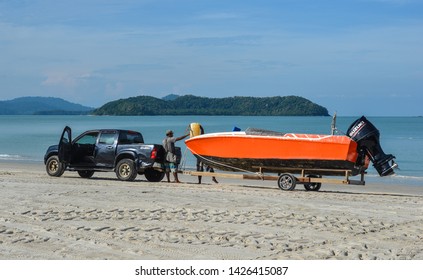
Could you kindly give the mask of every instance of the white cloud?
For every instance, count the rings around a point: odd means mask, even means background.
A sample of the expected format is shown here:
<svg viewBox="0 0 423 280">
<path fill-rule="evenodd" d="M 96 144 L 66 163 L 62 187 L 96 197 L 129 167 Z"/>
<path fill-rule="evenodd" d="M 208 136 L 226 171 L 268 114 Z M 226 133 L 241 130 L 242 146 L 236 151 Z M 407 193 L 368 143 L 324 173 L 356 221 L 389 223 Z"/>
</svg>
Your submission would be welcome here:
<svg viewBox="0 0 423 280">
<path fill-rule="evenodd" d="M 49 73 L 46 78 L 41 84 L 44 86 L 62 86 L 67 88 L 71 88 L 76 86 L 77 85 L 77 81 L 75 78 L 68 74 L 64 73 Z"/>
<path fill-rule="evenodd" d="M 111 82 L 107 83 L 105 87 L 105 93 L 107 97 L 115 98 L 120 97 L 121 97 L 122 93 L 124 93 L 125 88 L 123 83 L 118 81 L 113 83 Z"/>
<path fill-rule="evenodd" d="M 61 71 L 51 71 L 45 73 L 45 79 L 41 83 L 42 86 L 52 86 L 61 87 L 65 89 L 73 89 L 94 78 L 98 78 L 98 74 L 97 77 L 90 73 L 78 73 L 78 74 Z"/>
</svg>

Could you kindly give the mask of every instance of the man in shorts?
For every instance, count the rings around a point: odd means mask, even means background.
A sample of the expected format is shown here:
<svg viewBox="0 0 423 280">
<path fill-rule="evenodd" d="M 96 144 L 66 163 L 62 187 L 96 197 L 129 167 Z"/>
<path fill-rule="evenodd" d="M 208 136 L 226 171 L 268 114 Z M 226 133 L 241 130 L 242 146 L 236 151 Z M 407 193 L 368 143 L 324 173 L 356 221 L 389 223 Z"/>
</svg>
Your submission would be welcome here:
<svg viewBox="0 0 423 280">
<path fill-rule="evenodd" d="M 166 152 L 165 167 L 165 171 L 168 183 L 169 181 L 170 183 L 170 172 L 172 172 L 174 177 L 174 182 L 179 183 L 180 183 L 179 179 L 178 178 L 178 164 L 180 160 L 176 157 L 178 156 L 175 151 L 175 142 L 176 142 L 185 138 L 189 136 L 189 133 L 185 135 L 179 137 L 175 137 L 173 136 L 174 134 L 172 130 L 167 130 L 166 133 L 166 137 L 163 141 L 163 146 Z"/>
</svg>

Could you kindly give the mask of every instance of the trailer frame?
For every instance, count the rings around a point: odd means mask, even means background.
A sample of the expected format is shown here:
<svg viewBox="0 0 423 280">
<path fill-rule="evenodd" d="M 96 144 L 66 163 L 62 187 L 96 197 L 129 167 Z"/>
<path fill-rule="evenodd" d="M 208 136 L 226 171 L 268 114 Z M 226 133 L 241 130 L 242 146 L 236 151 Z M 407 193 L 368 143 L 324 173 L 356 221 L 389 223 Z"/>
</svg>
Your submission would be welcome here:
<svg viewBox="0 0 423 280">
<path fill-rule="evenodd" d="M 183 175 L 200 176 L 212 177 L 229 178 L 227 179 L 265 180 L 277 181 L 278 186 L 281 190 L 288 191 L 294 190 L 297 184 L 302 184 L 307 191 L 318 191 L 323 183 L 356 185 L 365 185 L 364 175 L 366 174 L 364 171 L 360 173 L 360 180 L 353 180 L 349 178 L 352 177 L 351 170 L 343 169 L 327 169 L 305 168 L 290 168 L 282 167 L 284 168 L 264 166 L 253 166 L 253 169 L 257 169 L 257 172 L 245 173 L 225 172 L 227 173 L 219 172 L 189 171 L 182 171 Z M 342 178 L 323 178 L 323 176 L 328 174 L 336 174 L 334 176 L 339 176 Z M 279 174 L 277 175 L 265 175 L 265 171 Z M 297 176 L 293 174 L 298 174 Z"/>
</svg>

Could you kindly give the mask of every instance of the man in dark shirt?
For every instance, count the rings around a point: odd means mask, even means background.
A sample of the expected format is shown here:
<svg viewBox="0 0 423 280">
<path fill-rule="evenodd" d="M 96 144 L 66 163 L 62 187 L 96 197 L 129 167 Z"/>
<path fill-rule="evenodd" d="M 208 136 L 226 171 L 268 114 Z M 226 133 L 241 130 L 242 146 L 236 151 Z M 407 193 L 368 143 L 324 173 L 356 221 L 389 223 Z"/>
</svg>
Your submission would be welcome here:
<svg viewBox="0 0 423 280">
<path fill-rule="evenodd" d="M 166 137 L 163 141 L 163 146 L 166 152 L 165 168 L 166 178 L 167 176 L 167 181 L 170 182 L 170 172 L 172 172 L 174 177 L 174 182 L 179 183 L 180 183 L 179 179 L 178 178 L 178 163 L 180 159 L 178 159 L 176 154 L 175 151 L 175 142 L 183 139 L 189 136 L 189 133 L 185 135 L 179 137 L 175 137 L 173 136 L 174 134 L 172 130 L 167 130 L 166 133 Z"/>
</svg>

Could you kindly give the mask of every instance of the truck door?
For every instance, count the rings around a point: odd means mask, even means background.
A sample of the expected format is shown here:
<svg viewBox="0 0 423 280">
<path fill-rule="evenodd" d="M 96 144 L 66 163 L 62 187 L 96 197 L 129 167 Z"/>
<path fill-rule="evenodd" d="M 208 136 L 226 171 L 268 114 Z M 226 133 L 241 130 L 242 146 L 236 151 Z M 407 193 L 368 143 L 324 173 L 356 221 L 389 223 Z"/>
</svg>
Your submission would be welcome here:
<svg viewBox="0 0 423 280">
<path fill-rule="evenodd" d="M 95 154 L 95 158 L 96 166 L 99 167 L 114 168 L 114 163 L 116 151 L 117 141 L 118 132 L 113 130 L 110 131 L 102 131 L 99 138 L 96 148 Z"/>
<path fill-rule="evenodd" d="M 60 140 L 58 148 L 58 157 L 60 162 L 65 164 L 69 164 L 71 159 L 72 147 L 71 127 L 66 126 L 63 131 Z"/>
<path fill-rule="evenodd" d="M 71 167 L 80 168 L 91 168 L 95 166 L 94 156 L 96 144 L 98 138 L 99 132 L 97 131 L 86 131 L 75 139 L 72 144 L 72 154 L 70 164 Z"/>
</svg>

